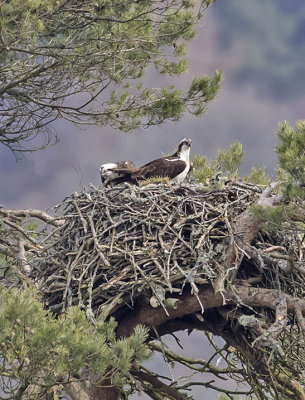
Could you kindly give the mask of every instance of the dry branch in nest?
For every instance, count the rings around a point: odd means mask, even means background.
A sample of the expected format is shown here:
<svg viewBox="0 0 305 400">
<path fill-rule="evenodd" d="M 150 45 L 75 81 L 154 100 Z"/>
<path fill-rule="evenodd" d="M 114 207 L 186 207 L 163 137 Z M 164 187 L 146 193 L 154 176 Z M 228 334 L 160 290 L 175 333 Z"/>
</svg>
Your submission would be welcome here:
<svg viewBox="0 0 305 400">
<path fill-rule="evenodd" d="M 305 320 L 305 295 L 303 250 L 291 228 L 269 233 L 261 230 L 260 221 L 255 218 L 250 205 L 273 206 L 281 199 L 272 194 L 272 186 L 263 192 L 259 187 L 239 182 L 227 182 L 222 190 L 202 188 L 191 183 L 180 186 L 152 185 L 137 187 L 126 184 L 108 189 L 94 187 L 66 198 L 56 209 L 56 217 L 51 217 L 33 210 L 33 216 L 53 225 L 44 232 L 44 239 L 39 242 L 20 227 L 17 235 L 0 244 L 0 252 L 11 258 L 14 245 L 20 260 L 18 265 L 32 269 L 29 276 L 39 288 L 47 307 L 57 313 L 63 312 L 68 306 L 77 305 L 85 310 L 89 319 L 104 318 L 114 315 L 118 322 L 117 336 L 129 336 L 136 324 L 143 324 L 150 328 L 151 338 L 158 338 L 165 334 L 184 329 L 196 329 L 222 336 L 236 351 L 227 353 L 226 362 L 235 380 L 239 367 L 229 359 L 237 354 L 237 359 L 245 362 L 239 379 L 247 380 L 252 387 L 264 388 L 254 392 L 258 398 L 264 398 L 262 393 L 272 389 L 276 396 L 283 394 L 304 400 L 305 347 L 304 342 Z M 17 224 L 21 212 L 0 210 L 0 215 L 10 223 Z M 146 375 L 137 369 L 133 376 L 139 379 Z"/>
</svg>

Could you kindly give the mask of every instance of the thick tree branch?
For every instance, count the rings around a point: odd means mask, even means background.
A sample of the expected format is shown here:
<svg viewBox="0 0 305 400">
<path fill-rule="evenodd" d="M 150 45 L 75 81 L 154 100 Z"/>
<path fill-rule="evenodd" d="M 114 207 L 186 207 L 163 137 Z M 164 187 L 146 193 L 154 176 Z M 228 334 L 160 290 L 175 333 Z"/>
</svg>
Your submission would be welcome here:
<svg viewBox="0 0 305 400">
<path fill-rule="evenodd" d="M 37 218 L 51 225 L 58 227 L 63 225 L 65 221 L 65 220 L 61 218 L 57 218 L 53 217 L 46 213 L 40 210 L 34 209 L 29 209 L 19 210 L 17 209 L 13 210 L 0 208 L 0 214 L 7 217 L 13 216 L 18 217 L 32 217 Z"/>
<path fill-rule="evenodd" d="M 235 269 L 235 274 L 230 274 L 235 277 L 236 275 L 237 270 L 245 254 L 248 250 L 253 240 L 257 235 L 260 229 L 260 225 L 262 221 L 258 220 L 249 209 L 246 209 L 237 219 L 234 225 L 234 232 L 226 253 L 225 265 L 227 269 Z M 280 183 L 278 182 L 274 182 L 267 187 L 259 197 L 256 204 L 264 208 L 272 206 L 279 203 L 283 198 L 280 196 L 276 196 L 270 197 L 273 189 Z"/>
<path fill-rule="evenodd" d="M 175 309 L 168 310 L 167 316 L 162 307 L 154 308 L 147 304 L 140 305 L 135 309 L 124 315 L 120 322 L 117 332 L 119 337 L 129 336 L 137 324 L 141 324 L 150 327 L 157 327 L 167 322 L 176 318 L 180 318 L 186 315 L 196 313 L 201 311 L 201 306 L 195 296 L 190 291 L 186 291 L 183 295 L 179 297 L 180 302 L 177 305 Z M 283 295 L 287 303 L 287 312 L 294 314 L 297 308 L 305 315 L 305 300 L 294 298 L 277 290 L 270 289 L 240 286 L 235 286 L 234 288 L 223 293 L 227 305 L 242 305 L 250 307 L 262 307 L 266 309 L 276 310 L 279 298 Z M 224 305 L 222 296 L 215 294 L 213 287 L 210 285 L 205 285 L 199 288 L 198 296 L 205 309 L 220 307 Z"/>
</svg>

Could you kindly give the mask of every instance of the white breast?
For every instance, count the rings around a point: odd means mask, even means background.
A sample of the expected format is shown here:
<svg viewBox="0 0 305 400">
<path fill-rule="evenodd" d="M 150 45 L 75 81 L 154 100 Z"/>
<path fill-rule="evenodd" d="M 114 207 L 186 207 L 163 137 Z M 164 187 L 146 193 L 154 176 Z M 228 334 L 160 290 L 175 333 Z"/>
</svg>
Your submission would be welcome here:
<svg viewBox="0 0 305 400">
<path fill-rule="evenodd" d="M 189 171 L 190 167 L 190 162 L 189 157 L 190 151 L 190 147 L 188 147 L 188 148 L 182 151 L 179 156 L 179 159 L 185 161 L 186 163 L 186 168 L 179 174 L 175 177 L 170 180 L 170 183 L 174 183 L 178 184 L 182 183 L 185 179 Z"/>
<path fill-rule="evenodd" d="M 185 179 L 189 170 L 189 164 L 188 162 L 187 166 L 184 171 L 183 171 L 175 177 L 170 180 L 170 183 L 178 184 L 182 183 Z"/>
</svg>

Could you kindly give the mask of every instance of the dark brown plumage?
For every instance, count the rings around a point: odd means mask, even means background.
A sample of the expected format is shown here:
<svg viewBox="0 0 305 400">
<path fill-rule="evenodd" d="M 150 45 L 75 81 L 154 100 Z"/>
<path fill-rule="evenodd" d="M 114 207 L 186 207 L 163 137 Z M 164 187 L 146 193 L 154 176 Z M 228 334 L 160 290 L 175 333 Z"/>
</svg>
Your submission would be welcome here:
<svg viewBox="0 0 305 400">
<path fill-rule="evenodd" d="M 122 181 L 124 181 L 125 174 L 123 173 L 122 175 L 117 172 L 116 173 L 116 169 L 120 169 L 120 168 L 124 169 L 131 168 L 135 167 L 135 164 L 131 161 L 117 161 L 119 162 L 102 164 L 100 167 L 100 173 L 101 179 L 103 184 L 106 185 L 113 182 L 114 180 L 116 184 L 121 183 L 120 179 L 124 178 L 123 179 Z"/>
<path fill-rule="evenodd" d="M 162 157 L 154 160 L 140 167 L 119 168 L 119 167 L 111 169 L 112 173 L 118 174 L 121 178 L 112 180 L 113 184 L 123 182 L 138 183 L 139 181 L 148 179 L 154 177 L 168 177 L 171 183 L 181 183 L 186 177 L 190 169 L 191 165 L 189 158 L 189 154 L 192 141 L 189 139 L 183 139 L 179 144 L 177 151 L 170 156 Z"/>
</svg>

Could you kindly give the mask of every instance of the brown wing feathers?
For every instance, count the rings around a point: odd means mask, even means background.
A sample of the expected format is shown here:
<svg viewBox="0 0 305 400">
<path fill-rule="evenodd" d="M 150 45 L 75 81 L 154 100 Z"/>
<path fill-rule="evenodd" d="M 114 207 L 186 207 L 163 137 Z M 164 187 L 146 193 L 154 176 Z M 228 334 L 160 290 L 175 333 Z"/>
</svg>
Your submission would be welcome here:
<svg viewBox="0 0 305 400">
<path fill-rule="evenodd" d="M 125 168 L 116 168 L 112 170 L 121 175 L 125 175 L 127 181 L 138 181 L 147 179 L 153 177 L 167 177 L 171 178 L 177 175 L 183 171 L 186 165 L 184 161 L 178 160 L 176 159 L 172 161 L 163 158 L 159 158 L 148 163 L 141 167 Z"/>
<path fill-rule="evenodd" d="M 147 164 L 140 168 L 140 171 L 133 175 L 135 178 L 146 179 L 153 177 L 166 177 L 172 178 L 177 175 L 184 170 L 185 166 L 185 162 L 180 160 L 175 159 L 175 161 L 169 161 L 163 158 L 158 159 L 153 161 Z"/>
</svg>

